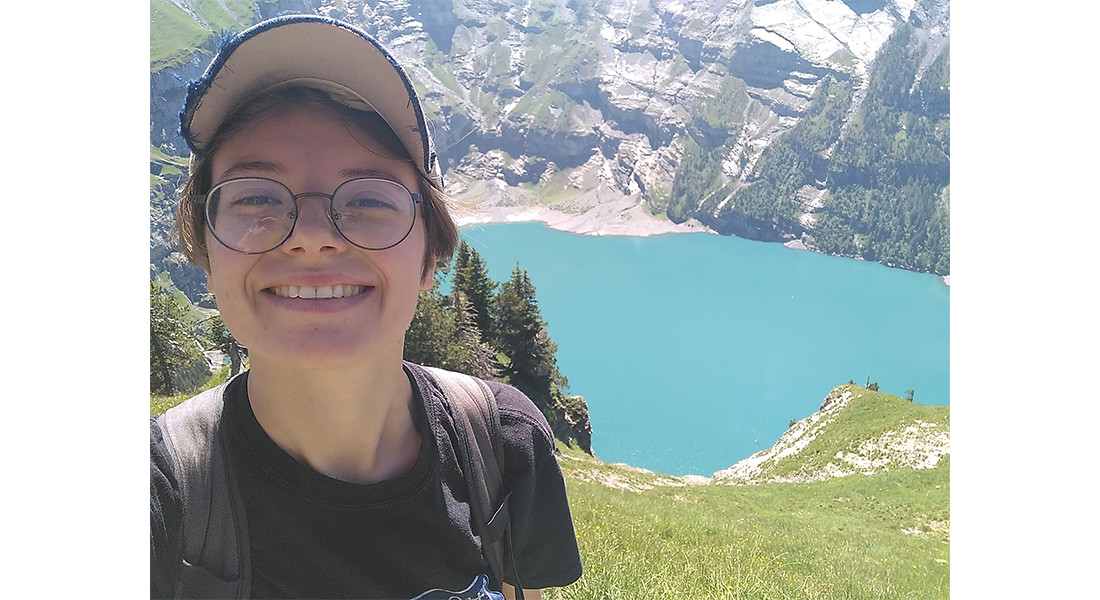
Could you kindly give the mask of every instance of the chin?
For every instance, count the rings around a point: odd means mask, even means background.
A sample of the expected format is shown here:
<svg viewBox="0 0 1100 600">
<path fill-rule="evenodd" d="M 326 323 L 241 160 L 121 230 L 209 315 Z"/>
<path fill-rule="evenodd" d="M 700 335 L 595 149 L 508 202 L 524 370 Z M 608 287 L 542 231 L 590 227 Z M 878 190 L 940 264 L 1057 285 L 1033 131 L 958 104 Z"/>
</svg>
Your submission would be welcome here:
<svg viewBox="0 0 1100 600">
<path fill-rule="evenodd" d="M 313 339 L 308 336 L 303 336 L 291 344 L 283 345 L 264 354 L 271 362 L 286 368 L 305 370 L 329 370 L 368 364 L 377 360 L 392 357 L 399 364 L 403 351 L 403 339 L 396 343 L 371 343 L 368 336 L 349 336 L 342 339 L 333 339 L 333 336 L 319 336 Z"/>
</svg>

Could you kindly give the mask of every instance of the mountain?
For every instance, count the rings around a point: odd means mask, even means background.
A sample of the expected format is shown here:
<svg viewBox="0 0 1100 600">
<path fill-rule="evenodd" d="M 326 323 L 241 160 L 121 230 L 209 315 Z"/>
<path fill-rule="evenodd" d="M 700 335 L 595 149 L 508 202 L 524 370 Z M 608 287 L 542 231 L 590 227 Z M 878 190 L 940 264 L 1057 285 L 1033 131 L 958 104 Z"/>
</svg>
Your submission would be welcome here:
<svg viewBox="0 0 1100 600">
<path fill-rule="evenodd" d="M 186 81 L 199 76 L 225 33 L 286 11 L 323 14 L 357 24 L 386 44 L 406 67 L 419 88 L 435 133 L 449 193 L 462 203 L 497 221 L 532 214 L 556 227 L 589 234 L 648 233 L 702 228 L 924 271 L 949 274 L 949 17 L 947 0 L 705 0 L 306 0 L 198 2 L 194 0 L 151 0 L 151 261 L 156 272 L 166 269 L 190 297 L 201 287 L 201 274 L 180 263 L 166 237 L 167 213 L 188 153 L 177 129 Z"/>
</svg>

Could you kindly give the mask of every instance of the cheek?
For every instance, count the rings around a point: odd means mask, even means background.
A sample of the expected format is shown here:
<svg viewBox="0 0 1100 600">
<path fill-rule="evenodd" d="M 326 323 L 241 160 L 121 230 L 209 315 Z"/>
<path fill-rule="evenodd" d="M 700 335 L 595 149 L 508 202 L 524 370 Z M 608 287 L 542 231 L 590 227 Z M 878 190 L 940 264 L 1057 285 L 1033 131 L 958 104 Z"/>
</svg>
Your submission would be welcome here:
<svg viewBox="0 0 1100 600">
<path fill-rule="evenodd" d="M 423 284 L 426 278 L 429 289 L 433 279 L 430 274 L 427 278 L 423 277 L 423 246 L 419 244 L 416 250 L 411 244 L 409 249 L 403 249 L 399 257 L 395 255 L 390 267 L 395 280 L 399 280 L 402 288 L 412 291 L 414 287 L 417 294 L 420 289 L 426 289 Z"/>
<path fill-rule="evenodd" d="M 209 266 L 206 272 L 206 286 L 209 292 L 215 295 L 223 292 L 222 278 L 214 274 L 224 275 L 226 268 L 214 250 L 208 254 L 207 262 Z"/>
<path fill-rule="evenodd" d="M 209 258 L 210 269 L 207 273 L 207 290 L 214 294 L 220 310 L 231 309 L 228 303 L 234 302 L 234 298 L 240 296 L 240 284 L 243 280 L 245 273 L 244 267 L 235 256 L 225 256 L 216 251 L 211 251 Z"/>
<path fill-rule="evenodd" d="M 403 281 L 402 287 L 415 283 L 417 291 L 430 289 L 434 282 L 434 263 L 425 271 L 425 259 L 427 252 L 426 232 L 418 214 L 418 225 L 402 243 L 393 248 L 383 251 L 387 265 L 386 269 L 390 272 L 391 276 Z"/>
</svg>

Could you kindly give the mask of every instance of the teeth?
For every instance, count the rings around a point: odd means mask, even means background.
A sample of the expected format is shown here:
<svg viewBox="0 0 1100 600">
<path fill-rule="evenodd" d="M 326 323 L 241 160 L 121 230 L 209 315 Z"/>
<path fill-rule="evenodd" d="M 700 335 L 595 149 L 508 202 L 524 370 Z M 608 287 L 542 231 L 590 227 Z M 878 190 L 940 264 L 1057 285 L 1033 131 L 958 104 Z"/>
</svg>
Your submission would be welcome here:
<svg viewBox="0 0 1100 600">
<path fill-rule="evenodd" d="M 360 294 L 365 290 L 365 286 L 352 285 L 348 284 L 335 284 L 337 285 L 312 287 L 308 286 L 279 286 L 271 289 L 275 295 L 282 297 L 310 299 L 321 299 L 351 297 Z"/>
</svg>

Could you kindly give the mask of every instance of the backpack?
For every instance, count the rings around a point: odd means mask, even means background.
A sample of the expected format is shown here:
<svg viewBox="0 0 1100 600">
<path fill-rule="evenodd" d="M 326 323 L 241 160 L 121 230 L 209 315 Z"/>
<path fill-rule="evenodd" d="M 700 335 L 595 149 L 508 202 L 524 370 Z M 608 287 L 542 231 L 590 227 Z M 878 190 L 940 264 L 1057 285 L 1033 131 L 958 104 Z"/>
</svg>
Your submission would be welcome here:
<svg viewBox="0 0 1100 600">
<path fill-rule="evenodd" d="M 246 517 L 236 478 L 229 459 L 227 434 L 222 425 L 223 396 L 228 382 L 204 392 L 169 410 L 157 421 L 170 454 L 174 457 L 181 490 L 183 510 L 183 540 L 182 561 L 176 588 L 176 598 L 248 598 L 250 594 L 251 568 Z M 484 382 L 471 376 L 424 366 L 431 381 L 443 392 L 444 406 L 454 423 L 458 438 L 455 447 L 466 483 L 475 533 L 482 541 L 483 550 L 490 567 L 490 584 L 499 590 L 503 580 L 505 551 L 511 552 L 508 504 L 511 491 L 503 479 L 504 461 L 498 408 L 492 392 Z M 512 560 L 517 599 L 523 600 L 523 592 Z"/>
</svg>

